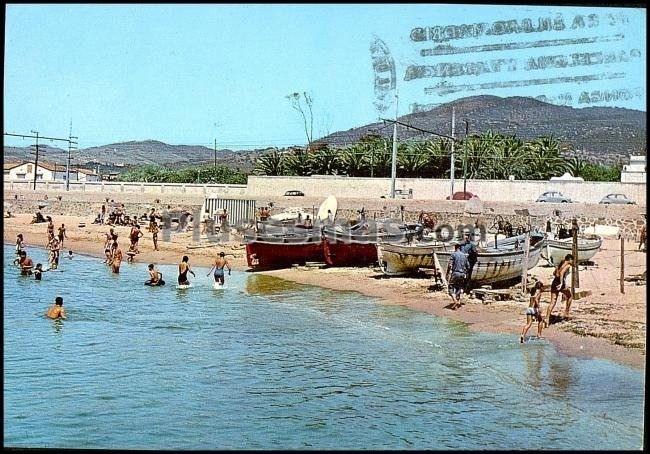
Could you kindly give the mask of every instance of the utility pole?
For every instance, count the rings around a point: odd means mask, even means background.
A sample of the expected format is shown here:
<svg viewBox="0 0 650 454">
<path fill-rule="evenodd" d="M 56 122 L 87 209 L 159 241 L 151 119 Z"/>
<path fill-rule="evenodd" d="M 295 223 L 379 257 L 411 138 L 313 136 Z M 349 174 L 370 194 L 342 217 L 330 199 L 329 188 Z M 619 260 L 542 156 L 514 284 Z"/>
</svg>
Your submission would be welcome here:
<svg viewBox="0 0 650 454">
<path fill-rule="evenodd" d="M 68 145 L 69 145 L 67 162 L 66 169 L 66 191 L 69 191 L 70 172 L 70 168 L 71 154 L 72 149 L 76 149 L 77 148 L 72 146 L 78 144 L 72 139 L 78 139 L 78 137 L 72 136 L 72 119 L 70 123 L 70 128 Z"/>
<path fill-rule="evenodd" d="M 35 167 L 37 167 L 39 146 L 38 143 L 39 138 L 42 139 L 48 139 L 51 141 L 60 141 L 67 142 L 70 144 L 77 144 L 77 142 L 71 139 L 78 139 L 78 137 L 71 136 L 67 139 L 41 136 L 35 131 L 31 131 L 34 135 L 22 134 L 4 133 L 5 136 L 19 137 L 23 139 L 28 138 L 36 138 L 36 152 Z M 35 168 L 34 187 L 34 191 L 36 188 L 36 177 L 37 173 Z M 71 147 L 70 149 L 76 149 L 75 147 Z"/>
<path fill-rule="evenodd" d="M 216 170 L 217 164 L 217 144 L 216 139 L 215 137 L 214 144 L 214 167 Z"/>
<path fill-rule="evenodd" d="M 453 200 L 454 188 L 455 164 L 454 160 L 455 158 L 454 154 L 455 140 L 455 107 L 452 107 L 452 114 L 451 135 L 452 139 L 451 148 L 451 160 L 450 167 L 451 185 L 451 189 L 450 200 Z"/>
<path fill-rule="evenodd" d="M 467 162 L 467 154 L 466 143 L 468 135 L 469 128 L 469 124 L 467 119 L 464 119 L 465 125 L 466 126 L 465 131 L 465 137 L 463 143 L 464 160 L 463 163 L 463 176 L 464 180 L 463 191 L 464 192 L 463 197 L 465 197 L 466 189 L 466 184 Z"/>
<path fill-rule="evenodd" d="M 36 139 L 35 150 L 35 154 L 34 173 L 33 190 L 36 190 L 37 174 L 38 165 L 39 147 L 39 142 L 38 144 L 39 136 L 39 132 L 35 131 L 30 131 L 35 134 L 36 134 L 35 139 Z"/>
<path fill-rule="evenodd" d="M 395 120 L 393 134 L 392 164 L 391 175 L 391 198 L 394 199 L 395 197 L 395 187 L 397 159 L 397 131 L 398 109 L 398 105 L 399 99 L 397 91 L 395 96 L 396 100 Z"/>
</svg>

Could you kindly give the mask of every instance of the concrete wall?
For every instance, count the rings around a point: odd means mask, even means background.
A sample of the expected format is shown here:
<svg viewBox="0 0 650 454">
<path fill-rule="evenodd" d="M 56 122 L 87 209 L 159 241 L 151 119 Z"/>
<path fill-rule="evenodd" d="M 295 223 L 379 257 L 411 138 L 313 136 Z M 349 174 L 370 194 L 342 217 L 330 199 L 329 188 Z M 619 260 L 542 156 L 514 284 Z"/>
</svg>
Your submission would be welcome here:
<svg viewBox="0 0 650 454">
<path fill-rule="evenodd" d="M 576 202 L 597 203 L 608 193 L 623 193 L 639 205 L 646 206 L 646 184 L 637 183 L 603 182 L 577 182 L 516 180 L 512 181 L 496 180 L 467 180 L 466 187 L 468 191 L 478 195 L 482 201 L 523 202 L 534 202 L 541 193 L 552 190 L 559 191 Z M 300 177 L 281 177 L 249 176 L 247 194 L 252 197 L 280 197 L 288 190 L 301 190 L 308 196 L 322 196 L 333 195 L 339 198 L 364 196 L 370 198 L 390 194 L 391 178 L 359 178 L 324 176 Z M 406 178 L 397 178 L 395 189 L 413 189 L 413 199 L 443 200 L 450 195 L 451 185 L 450 180 Z M 463 191 L 463 179 L 454 182 L 454 192 Z"/>
<path fill-rule="evenodd" d="M 165 194 L 210 195 L 217 195 L 226 197 L 233 196 L 242 196 L 246 194 L 247 185 L 203 184 L 146 183 L 134 182 L 94 182 L 70 181 L 69 192 L 93 192 L 116 193 Z M 31 191 L 33 187 L 33 181 L 9 180 L 4 182 L 4 191 Z M 66 182 L 42 181 L 37 181 L 37 190 L 48 191 L 59 191 L 66 192 Z"/>
<path fill-rule="evenodd" d="M 308 196 L 323 198 L 331 194 L 339 198 L 379 198 L 383 195 L 390 196 L 391 178 L 360 178 L 325 176 L 299 177 L 280 177 L 248 176 L 248 185 L 184 184 L 137 183 L 105 182 L 88 182 L 70 181 L 69 192 L 99 193 L 166 194 L 209 196 L 224 198 L 239 197 L 257 198 L 262 199 L 267 198 L 282 197 L 287 190 L 301 190 Z M 481 200 L 488 202 L 496 201 L 509 202 L 534 202 L 542 192 L 556 190 L 571 198 L 574 202 L 597 203 L 608 193 L 623 193 L 642 206 L 646 206 L 646 183 L 537 181 L 523 180 L 508 181 L 500 180 L 468 180 L 466 184 L 467 191 L 477 194 Z M 451 187 L 450 180 L 407 178 L 398 178 L 396 182 L 396 189 L 413 190 L 413 198 L 424 200 L 444 200 L 450 193 Z M 4 181 L 4 191 L 32 191 L 33 181 L 10 181 Z M 67 192 L 65 182 L 37 181 L 37 190 Z M 455 181 L 454 192 L 463 191 L 463 179 Z"/>
</svg>

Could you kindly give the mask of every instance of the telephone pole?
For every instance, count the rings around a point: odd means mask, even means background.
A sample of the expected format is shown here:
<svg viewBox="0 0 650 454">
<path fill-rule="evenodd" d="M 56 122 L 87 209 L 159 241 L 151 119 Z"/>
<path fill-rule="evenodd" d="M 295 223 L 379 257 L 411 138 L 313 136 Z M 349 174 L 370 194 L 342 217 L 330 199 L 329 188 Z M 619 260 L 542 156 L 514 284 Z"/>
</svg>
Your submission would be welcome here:
<svg viewBox="0 0 650 454">
<path fill-rule="evenodd" d="M 35 131 L 30 131 L 35 134 L 36 134 L 35 139 L 36 139 L 35 150 L 35 154 L 34 173 L 33 190 L 36 190 L 37 176 L 38 163 L 39 149 L 39 132 Z"/>
<path fill-rule="evenodd" d="M 464 195 L 463 193 L 463 198 L 465 198 L 466 188 L 466 181 L 467 175 L 466 177 L 467 169 L 467 154 L 466 143 L 468 135 L 469 128 L 469 124 L 467 119 L 464 119 L 465 125 L 466 126 L 465 131 L 465 137 L 463 143 L 464 160 L 463 161 L 463 176 L 464 180 L 463 189 Z"/>
<path fill-rule="evenodd" d="M 450 200 L 453 200 L 454 188 L 455 164 L 454 159 L 455 159 L 454 155 L 455 139 L 455 107 L 452 107 L 452 114 L 451 135 L 452 139 L 451 146 L 451 162 L 450 167 L 451 185 L 451 189 Z"/>
<path fill-rule="evenodd" d="M 40 136 L 38 132 L 33 130 L 30 132 L 36 135 L 22 134 L 4 133 L 5 136 L 9 136 L 25 138 L 32 138 L 36 139 L 36 143 L 35 147 L 36 151 L 35 166 L 36 168 L 38 164 L 39 145 L 38 143 L 39 139 L 47 139 L 51 141 L 61 141 L 69 143 L 69 160 L 70 158 L 70 151 L 77 148 L 70 146 L 78 143 L 72 139 L 78 139 L 78 137 L 71 136 L 67 139 L 50 137 L 44 136 Z M 36 189 L 37 169 L 35 169 L 34 182 L 34 190 Z"/>
<path fill-rule="evenodd" d="M 391 198 L 394 199 L 395 197 L 395 188 L 397 157 L 397 131 L 398 109 L 398 100 L 399 102 L 398 92 L 396 92 L 396 106 L 395 119 L 393 133 L 392 163 L 391 172 Z"/>
<path fill-rule="evenodd" d="M 70 123 L 70 129 L 68 145 L 68 155 L 66 169 L 66 191 L 69 191 L 70 172 L 70 168 L 71 154 L 72 149 L 77 149 L 75 145 L 78 143 L 72 140 L 74 139 L 78 139 L 78 137 L 72 135 L 72 120 Z"/>
<path fill-rule="evenodd" d="M 216 137 L 214 140 L 214 167 L 216 170 L 217 164 L 217 148 Z"/>
</svg>

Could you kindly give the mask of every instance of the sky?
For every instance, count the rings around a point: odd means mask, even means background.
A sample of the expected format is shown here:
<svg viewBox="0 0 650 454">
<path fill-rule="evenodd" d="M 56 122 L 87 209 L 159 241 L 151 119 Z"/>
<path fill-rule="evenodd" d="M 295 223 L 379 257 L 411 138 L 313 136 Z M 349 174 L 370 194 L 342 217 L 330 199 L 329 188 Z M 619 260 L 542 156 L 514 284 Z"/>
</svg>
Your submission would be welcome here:
<svg viewBox="0 0 650 454">
<path fill-rule="evenodd" d="M 238 150 L 306 144 L 303 119 L 286 97 L 293 93 L 309 93 L 313 102 L 313 138 L 426 109 L 470 95 L 529 96 L 551 103 L 579 108 L 603 106 L 646 110 L 646 8 L 431 4 L 240 4 L 138 4 L 7 4 L 5 20 L 4 85 L 4 132 L 66 138 L 73 132 L 82 148 L 136 140 L 156 140 L 175 145 L 200 145 Z M 5 145 L 29 146 L 34 140 L 4 136 Z M 63 142 L 50 145 L 67 148 Z"/>
</svg>

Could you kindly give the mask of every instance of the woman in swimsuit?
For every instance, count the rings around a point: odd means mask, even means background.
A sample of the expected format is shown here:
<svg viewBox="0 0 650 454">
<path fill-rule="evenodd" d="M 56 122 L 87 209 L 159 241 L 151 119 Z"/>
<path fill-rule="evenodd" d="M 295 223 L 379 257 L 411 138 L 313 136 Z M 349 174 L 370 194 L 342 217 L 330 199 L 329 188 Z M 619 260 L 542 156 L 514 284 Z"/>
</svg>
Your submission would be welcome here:
<svg viewBox="0 0 650 454">
<path fill-rule="evenodd" d="M 573 258 L 572 254 L 567 254 L 554 271 L 553 276 L 553 280 L 551 284 L 551 300 L 546 315 L 545 324 L 547 328 L 550 323 L 550 317 L 560 294 L 561 293 L 566 301 L 565 314 L 567 318 L 572 298 L 571 290 L 567 282 L 567 278 L 572 266 Z"/>
<path fill-rule="evenodd" d="M 112 260 L 111 262 L 112 272 L 118 274 L 123 257 L 121 249 L 119 249 L 117 242 L 113 242 L 111 249 L 111 254 Z"/>
<path fill-rule="evenodd" d="M 543 326 L 543 319 L 540 307 L 540 302 L 543 285 L 539 280 L 530 290 L 530 298 L 529 305 L 526 311 L 526 323 L 520 337 L 520 343 L 523 343 L 525 337 L 534 320 L 538 320 L 537 337 L 541 337 Z"/>
<path fill-rule="evenodd" d="M 218 257 L 215 259 L 215 263 L 208 273 L 207 275 L 208 277 L 214 268 L 214 277 L 215 283 L 219 283 L 219 285 L 224 285 L 225 279 L 224 270 L 227 266 L 229 275 L 231 274 L 231 268 L 229 262 L 225 258 L 225 252 L 220 252 Z"/>
<path fill-rule="evenodd" d="M 179 268 L 178 285 L 191 285 L 187 278 L 187 274 L 188 272 L 195 276 L 195 273 L 190 269 L 189 260 L 188 256 L 183 256 L 182 261 L 179 265 L 178 270 Z"/>
</svg>

